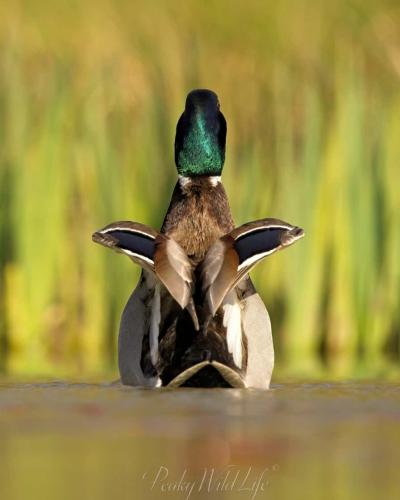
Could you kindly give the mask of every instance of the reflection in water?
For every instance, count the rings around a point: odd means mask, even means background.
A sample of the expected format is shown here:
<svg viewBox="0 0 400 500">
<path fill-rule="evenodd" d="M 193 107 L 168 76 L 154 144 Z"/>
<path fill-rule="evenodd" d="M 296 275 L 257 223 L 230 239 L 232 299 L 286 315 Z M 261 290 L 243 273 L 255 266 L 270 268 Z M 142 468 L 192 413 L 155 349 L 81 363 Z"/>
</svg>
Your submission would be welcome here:
<svg viewBox="0 0 400 500">
<path fill-rule="evenodd" d="M 398 468 L 400 456 L 400 390 L 394 385 L 347 384 L 280 385 L 268 392 L 214 389 L 143 390 L 108 384 L 53 384 L 0 385 L 0 499 L 52 498 L 64 499 L 81 498 L 112 499 L 169 498 L 299 498 L 378 498 L 384 490 L 386 498 L 395 498 L 398 491 Z"/>
</svg>

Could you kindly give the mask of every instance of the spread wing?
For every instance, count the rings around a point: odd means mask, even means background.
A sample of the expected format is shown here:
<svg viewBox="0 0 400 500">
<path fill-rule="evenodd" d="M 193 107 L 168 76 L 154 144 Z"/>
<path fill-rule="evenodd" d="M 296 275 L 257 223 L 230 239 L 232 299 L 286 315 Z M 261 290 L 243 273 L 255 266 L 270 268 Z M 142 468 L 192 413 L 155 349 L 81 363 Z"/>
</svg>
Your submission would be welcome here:
<svg viewBox="0 0 400 500">
<path fill-rule="evenodd" d="M 304 236 L 304 230 L 277 219 L 263 219 L 247 223 L 235 229 L 215 242 L 210 248 L 202 262 L 200 274 L 202 283 L 202 290 L 211 314 L 215 314 L 227 293 L 242 280 L 253 267 L 265 257 L 292 244 L 299 239 Z"/>
<path fill-rule="evenodd" d="M 135 262 L 154 273 L 182 308 L 190 307 L 188 312 L 192 311 L 191 303 L 193 279 L 193 271 L 192 264 L 182 248 L 172 239 L 143 224 L 127 221 L 113 223 L 94 233 L 92 237 L 93 241 L 116 251 L 127 255 Z"/>
<path fill-rule="evenodd" d="M 128 255 L 132 260 L 148 270 L 154 270 L 154 261 L 155 241 L 158 233 L 151 228 L 142 224 L 128 221 L 120 221 L 108 225 L 102 229 L 94 233 L 92 236 L 93 241 L 120 253 Z"/>
</svg>

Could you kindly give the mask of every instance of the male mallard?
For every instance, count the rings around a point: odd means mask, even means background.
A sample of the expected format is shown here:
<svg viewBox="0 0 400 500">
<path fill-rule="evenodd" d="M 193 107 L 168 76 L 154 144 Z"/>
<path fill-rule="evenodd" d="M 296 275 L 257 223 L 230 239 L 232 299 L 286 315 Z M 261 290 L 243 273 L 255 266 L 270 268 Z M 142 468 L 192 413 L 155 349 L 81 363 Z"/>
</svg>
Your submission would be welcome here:
<svg viewBox="0 0 400 500">
<path fill-rule="evenodd" d="M 187 96 L 185 109 L 177 124 L 175 144 L 175 160 L 179 176 L 160 233 L 140 223 L 124 221 L 111 224 L 92 235 L 94 241 L 127 255 L 143 268 L 140 281 L 129 299 L 122 316 L 119 335 L 119 366 L 122 383 L 137 386 L 162 386 L 243 387 L 268 388 L 274 363 L 274 354 L 269 316 L 247 273 L 261 260 L 274 252 L 290 245 L 303 236 L 303 230 L 276 219 L 266 219 L 250 222 L 235 229 L 224 187 L 220 179 L 225 157 L 226 125 L 216 94 L 208 90 L 194 90 Z"/>
</svg>

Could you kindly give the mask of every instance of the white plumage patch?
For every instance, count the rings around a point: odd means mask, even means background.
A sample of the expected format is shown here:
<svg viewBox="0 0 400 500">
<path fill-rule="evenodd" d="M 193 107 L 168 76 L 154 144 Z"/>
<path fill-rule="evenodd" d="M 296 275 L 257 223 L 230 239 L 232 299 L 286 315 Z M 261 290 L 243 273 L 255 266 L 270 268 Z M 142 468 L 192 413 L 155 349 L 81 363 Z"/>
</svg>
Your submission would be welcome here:
<svg viewBox="0 0 400 500">
<path fill-rule="evenodd" d="M 179 183 L 182 188 L 183 188 L 191 183 L 192 181 L 190 177 L 186 177 L 186 176 L 179 175 L 178 177 L 179 179 Z"/>
<path fill-rule="evenodd" d="M 209 178 L 208 178 L 211 185 L 211 186 L 216 187 L 221 181 L 221 177 L 219 176 L 209 176 Z"/>
<path fill-rule="evenodd" d="M 227 297 L 229 301 L 224 303 L 223 308 L 224 313 L 223 320 L 223 326 L 227 328 L 227 342 L 228 350 L 231 354 L 236 365 L 240 368 L 242 367 L 242 340 L 241 317 L 241 310 L 240 305 L 236 300 L 232 300 L 231 292 Z"/>
<path fill-rule="evenodd" d="M 150 350 L 150 354 L 151 360 L 154 366 L 155 366 L 158 360 L 158 345 L 159 327 L 161 318 L 160 297 L 160 285 L 156 284 L 154 288 L 154 294 L 151 306 L 150 331 L 149 329 Z"/>
<path fill-rule="evenodd" d="M 239 272 L 242 268 L 243 268 L 247 267 L 255 263 L 263 258 L 268 255 L 274 253 L 277 249 L 278 248 L 274 248 L 270 250 L 262 253 L 259 253 L 250 257 L 244 261 L 237 268 Z"/>
</svg>

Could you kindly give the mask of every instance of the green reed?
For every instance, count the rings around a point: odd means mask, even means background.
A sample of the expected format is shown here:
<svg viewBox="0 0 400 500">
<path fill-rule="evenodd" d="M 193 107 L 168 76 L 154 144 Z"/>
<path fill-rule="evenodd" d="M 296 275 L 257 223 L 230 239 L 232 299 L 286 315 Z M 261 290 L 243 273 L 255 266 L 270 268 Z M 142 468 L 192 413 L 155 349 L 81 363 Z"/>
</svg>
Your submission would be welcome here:
<svg viewBox="0 0 400 500">
<path fill-rule="evenodd" d="M 121 2 L 107 0 L 79 2 L 22 2 L 0 9 L 0 369 L 12 374 L 102 374 L 115 369 L 116 331 L 122 309 L 140 271 L 128 261 L 91 244 L 90 234 L 113 219 L 133 219 L 158 227 L 163 218 L 176 177 L 173 161 L 174 128 L 189 89 L 206 86 L 218 92 L 228 123 L 227 159 L 223 178 L 237 223 L 267 216 L 280 217 L 305 228 L 306 239 L 260 265 L 252 276 L 270 311 L 278 356 L 277 373 L 308 376 L 391 375 L 399 362 L 400 294 L 400 144 L 399 40 L 396 28 L 400 21 L 400 10 L 391 1 L 347 2 L 275 2 L 237 1 L 234 8 L 228 0 L 204 2 Z"/>
</svg>

